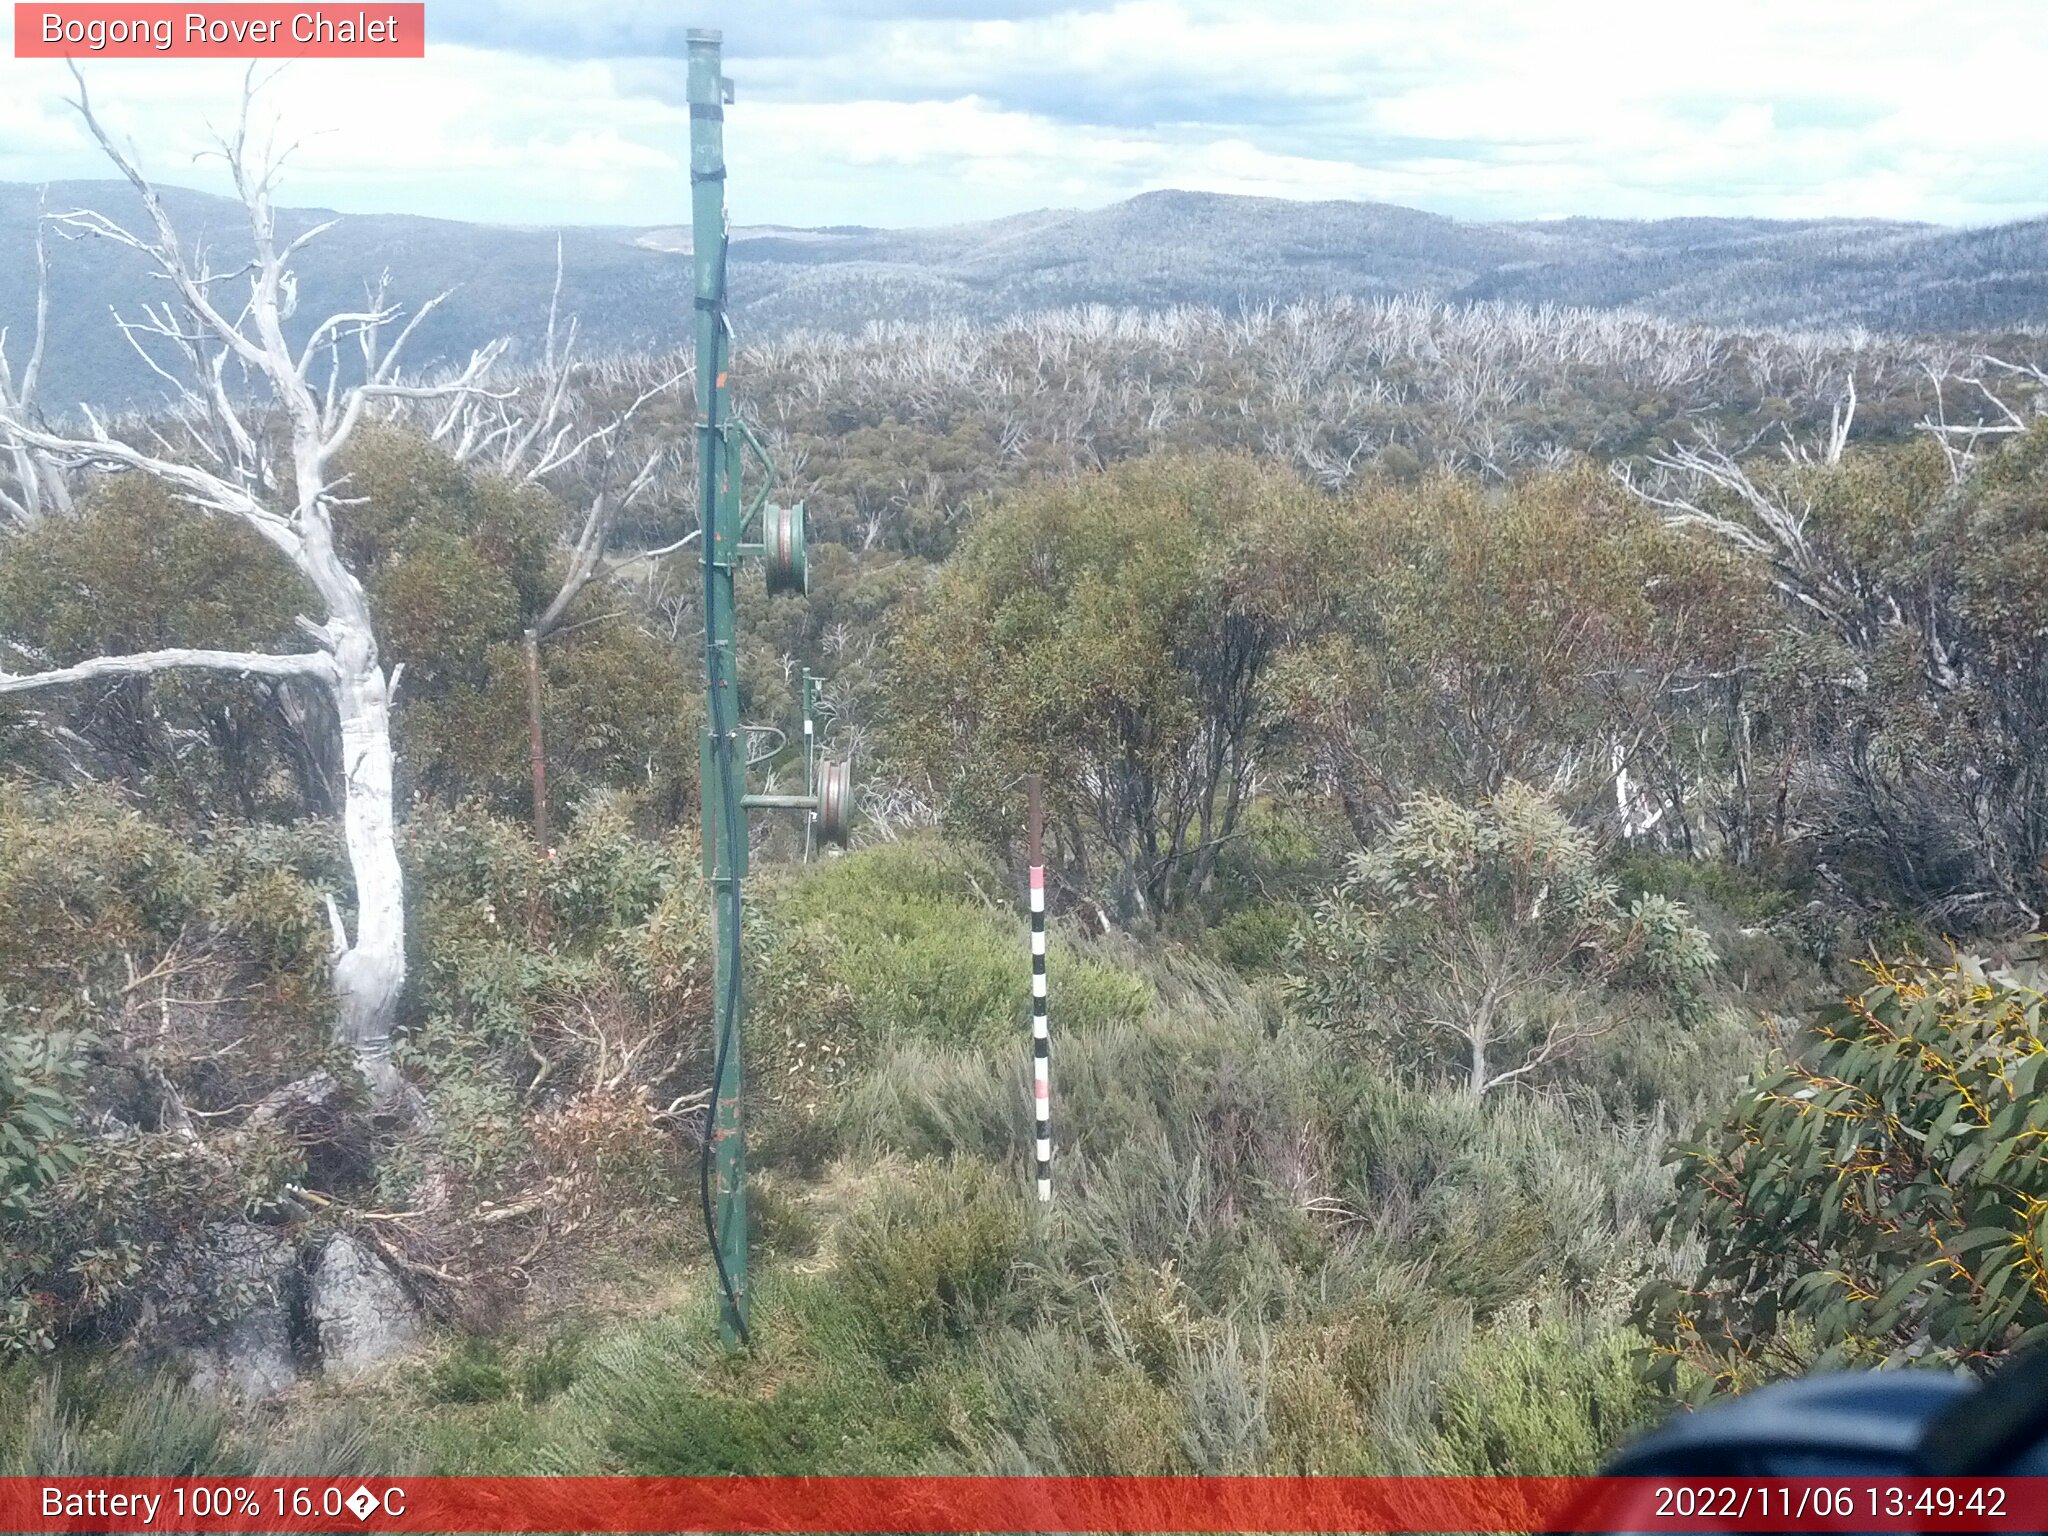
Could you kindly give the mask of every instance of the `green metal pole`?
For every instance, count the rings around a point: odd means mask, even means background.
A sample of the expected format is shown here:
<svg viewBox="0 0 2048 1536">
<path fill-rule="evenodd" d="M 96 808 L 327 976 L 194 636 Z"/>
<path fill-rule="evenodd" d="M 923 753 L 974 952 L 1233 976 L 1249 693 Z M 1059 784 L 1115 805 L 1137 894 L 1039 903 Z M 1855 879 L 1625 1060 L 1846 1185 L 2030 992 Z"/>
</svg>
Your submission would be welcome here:
<svg viewBox="0 0 2048 1536">
<path fill-rule="evenodd" d="M 816 797 L 815 761 L 814 676 L 807 667 L 802 673 L 802 724 L 804 764 L 804 795 Z M 816 813 L 813 809 L 805 817 L 804 860 L 807 864 L 815 855 Z"/>
<path fill-rule="evenodd" d="M 701 754 L 702 826 L 706 871 L 712 890 L 716 1061 L 712 1147 L 713 1237 L 719 1274 L 721 1335 L 729 1347 L 746 1342 L 748 1220 L 745 1196 L 741 980 L 739 972 L 740 885 L 746 862 L 734 606 L 734 571 L 740 556 L 738 457 L 731 427 L 726 285 L 726 243 L 722 106 L 730 91 L 721 74 L 721 33 L 694 29 L 688 33 L 687 95 L 691 114 L 691 163 L 696 339 L 695 371 L 708 704 Z"/>
</svg>

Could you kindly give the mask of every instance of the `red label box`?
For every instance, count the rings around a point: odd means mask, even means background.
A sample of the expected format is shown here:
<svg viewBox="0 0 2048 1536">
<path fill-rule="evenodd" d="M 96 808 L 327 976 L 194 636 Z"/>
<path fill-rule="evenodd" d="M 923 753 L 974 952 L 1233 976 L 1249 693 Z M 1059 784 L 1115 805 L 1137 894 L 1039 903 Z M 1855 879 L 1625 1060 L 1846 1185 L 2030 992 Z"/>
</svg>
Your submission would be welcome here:
<svg viewBox="0 0 2048 1536">
<path fill-rule="evenodd" d="M 786 1536 L 879 1532 L 950 1536 L 966 1533 L 1605 1532 L 1980 1532 L 2048 1530 L 2048 1478 L 1741 1478 L 879 1477 L 734 1477 L 683 1478 L 0 1478 L 0 1530 L 19 1532 L 337 1532 L 390 1533 L 699 1532 Z"/>
<path fill-rule="evenodd" d="M 205 3 L 191 5 L 99 3 L 14 4 L 16 58 L 424 58 L 426 9 L 423 0 L 343 4 Z"/>
</svg>

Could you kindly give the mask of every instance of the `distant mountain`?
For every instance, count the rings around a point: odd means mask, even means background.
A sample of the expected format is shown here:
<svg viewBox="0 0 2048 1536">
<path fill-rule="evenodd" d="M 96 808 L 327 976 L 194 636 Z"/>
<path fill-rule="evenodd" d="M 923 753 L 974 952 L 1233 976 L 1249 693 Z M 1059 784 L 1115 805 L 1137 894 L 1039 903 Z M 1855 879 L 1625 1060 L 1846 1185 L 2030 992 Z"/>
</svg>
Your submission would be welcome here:
<svg viewBox="0 0 2048 1536">
<path fill-rule="evenodd" d="M 991 319 L 1027 310 L 1087 303 L 1148 307 L 1193 303 L 1233 306 L 1339 294 L 1623 307 L 1729 326 L 1954 331 L 2048 324 L 2048 219 L 1970 230 L 1881 221 L 1692 219 L 1646 222 L 1576 219 L 1545 223 L 1468 223 L 1385 204 L 1289 201 L 1164 190 L 1091 211 L 1040 211 L 982 223 L 920 229 L 736 227 L 731 260 L 736 322 L 752 337 L 801 328 L 843 330 L 882 320 Z M 532 346 L 542 330 L 554 272 L 557 232 L 400 216 L 345 216 L 300 262 L 300 322 L 359 303 L 365 279 L 389 269 L 394 297 L 413 304 L 449 287 L 455 292 L 415 338 L 417 361 L 452 360 L 501 332 Z M 686 332 L 689 304 L 688 228 L 566 228 L 564 301 L 592 351 L 636 351 L 676 344 Z M 143 404 L 157 395 L 153 380 L 111 326 L 108 309 L 155 296 L 136 253 L 102 240 L 57 241 L 46 403 Z M 0 183 L 0 323 L 11 326 L 17 356 L 31 311 L 36 188 Z M 227 262 L 237 250 L 238 207 L 222 198 L 166 187 L 171 213 Z M 91 207 L 132 223 L 140 209 L 125 183 L 75 182 L 50 187 L 49 208 Z M 333 214 L 296 209 L 279 215 L 286 238 Z"/>
<path fill-rule="evenodd" d="M 447 288 L 454 291 L 410 342 L 407 354 L 422 362 L 466 357 L 472 348 L 501 333 L 536 339 L 543 333 L 555 268 L 557 233 L 403 216 L 346 216 L 323 210 L 279 210 L 278 233 L 285 240 L 326 219 L 341 220 L 298 258 L 300 332 L 330 313 L 362 307 L 366 284 L 388 269 L 392 298 L 412 307 Z M 52 229 L 52 331 L 42 395 L 46 407 L 59 412 L 75 401 L 126 405 L 157 399 L 162 390 L 111 323 L 111 307 L 132 315 L 143 302 L 166 297 L 140 254 L 102 238 L 59 239 Z M 688 263 L 632 245 L 632 232 L 570 228 L 561 231 L 565 267 L 564 302 L 598 350 L 640 350 L 672 341 L 690 299 Z M 9 357 L 20 358 L 33 317 L 35 187 L 0 182 L 0 324 L 9 327 Z M 239 203 L 165 186 L 162 199 L 187 242 L 202 241 L 217 267 L 231 268 L 247 255 L 248 231 Z M 125 182 L 56 182 L 48 188 L 48 209 L 92 208 L 140 230 L 141 204 Z"/>
</svg>

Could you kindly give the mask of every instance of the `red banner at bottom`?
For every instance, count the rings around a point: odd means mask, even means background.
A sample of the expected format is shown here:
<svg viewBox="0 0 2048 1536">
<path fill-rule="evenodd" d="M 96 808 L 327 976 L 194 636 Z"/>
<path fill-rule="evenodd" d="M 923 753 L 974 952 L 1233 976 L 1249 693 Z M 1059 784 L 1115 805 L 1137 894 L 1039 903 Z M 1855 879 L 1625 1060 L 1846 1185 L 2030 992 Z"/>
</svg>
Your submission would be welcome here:
<svg viewBox="0 0 2048 1536">
<path fill-rule="evenodd" d="M 818 1533 L 1373 1532 L 2048 1531 L 2048 1479 L 1301 1478 L 1289 1477 L 1139 1478 L 271 1478 L 186 1479 L 0 1478 L 0 1530 L 15 1532 L 651 1532 Z"/>
</svg>

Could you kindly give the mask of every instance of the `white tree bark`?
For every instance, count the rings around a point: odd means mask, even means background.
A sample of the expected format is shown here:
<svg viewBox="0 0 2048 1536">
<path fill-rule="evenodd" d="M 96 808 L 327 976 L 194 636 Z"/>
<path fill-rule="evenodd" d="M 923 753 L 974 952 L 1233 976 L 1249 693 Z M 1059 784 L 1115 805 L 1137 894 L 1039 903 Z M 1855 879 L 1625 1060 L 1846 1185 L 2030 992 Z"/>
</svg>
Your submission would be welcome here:
<svg viewBox="0 0 2048 1536">
<path fill-rule="evenodd" d="M 335 673 L 331 660 L 325 653 L 271 654 L 177 648 L 119 656 L 101 656 L 72 666 L 52 669 L 25 676 L 0 673 L 0 694 L 54 686 L 108 676 L 140 675 L 175 669 L 202 669 L 228 672 L 243 676 L 314 677 L 331 682 Z"/>
<path fill-rule="evenodd" d="M 16 375 L 6 355 L 7 332 L 0 328 L 0 410 L 27 419 L 35 412 L 39 380 L 47 343 L 49 306 L 48 251 L 40 204 L 35 240 L 37 286 L 33 335 L 20 374 Z M 30 527 L 50 511 L 68 511 L 69 500 L 62 478 L 19 446 L 9 449 L 0 465 L 0 518 L 18 528 Z"/>
<path fill-rule="evenodd" d="M 338 1008 L 336 1036 L 354 1050 L 372 1088 L 387 1099 L 399 1088 L 390 1061 L 391 1029 L 405 977 L 403 878 L 396 847 L 388 683 L 376 661 L 374 643 L 366 630 L 348 640 L 343 649 L 361 649 L 357 664 L 343 668 L 333 690 L 340 718 L 344 776 L 344 833 L 357 891 L 357 925 L 352 945 L 334 960 L 333 979 Z"/>
<path fill-rule="evenodd" d="M 186 249 L 154 189 L 105 132 L 74 69 L 80 113 L 101 147 L 141 197 L 150 227 L 138 235 L 96 211 L 59 215 L 59 222 L 141 252 L 169 284 L 174 302 L 145 307 L 142 321 L 115 320 L 145 362 L 177 391 L 175 418 L 187 441 L 149 451 L 117 438 L 88 410 L 86 436 L 54 434 L 32 419 L 18 392 L 0 392 L 0 450 L 32 456 L 44 475 L 107 467 L 148 474 L 203 511 L 244 521 L 293 564 L 322 600 L 323 618 L 298 620 L 318 648 L 295 656 L 174 649 L 91 660 L 26 676 L 0 676 L 0 693 L 47 687 L 99 677 L 194 667 L 252 675 L 309 677 L 326 684 L 340 722 L 344 834 L 355 890 L 354 936 L 330 902 L 335 934 L 336 1039 L 353 1050 L 379 1104 L 402 1107 L 405 1093 L 390 1060 L 391 1033 L 406 973 L 403 876 L 396 848 L 390 680 L 383 668 L 365 591 L 335 546 L 332 465 L 366 411 L 382 401 L 463 400 L 486 392 L 482 381 L 503 343 L 482 350 L 456 375 L 425 383 L 404 382 L 397 371 L 403 346 L 438 299 L 420 308 L 388 347 L 380 333 L 400 312 L 377 289 L 365 310 L 328 317 L 295 353 L 283 329 L 297 298 L 290 260 L 320 229 L 278 247 L 271 202 L 276 160 L 259 165 L 246 151 L 251 92 L 245 88 L 240 128 L 221 148 L 248 217 L 253 257 L 235 272 L 214 272 L 201 255 Z M 360 349 L 362 382 L 341 387 L 340 350 L 345 341 Z M 249 293 L 238 311 L 215 303 L 219 287 L 247 273 Z M 254 391 L 238 399 L 226 384 L 232 366 Z M 311 372 L 324 356 L 328 379 L 316 391 Z"/>
</svg>

